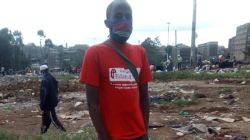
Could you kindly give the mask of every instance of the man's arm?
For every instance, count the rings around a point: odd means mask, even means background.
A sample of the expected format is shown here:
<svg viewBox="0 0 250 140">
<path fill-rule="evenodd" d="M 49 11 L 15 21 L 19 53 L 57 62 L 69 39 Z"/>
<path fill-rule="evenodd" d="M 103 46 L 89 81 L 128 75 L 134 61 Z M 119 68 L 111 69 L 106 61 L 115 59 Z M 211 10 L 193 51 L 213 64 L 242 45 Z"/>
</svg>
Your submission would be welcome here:
<svg viewBox="0 0 250 140">
<path fill-rule="evenodd" d="M 40 109 L 43 111 L 45 108 L 47 100 L 46 102 L 46 100 L 48 92 L 47 89 L 47 85 L 46 80 L 42 80 L 40 88 Z"/>
<path fill-rule="evenodd" d="M 107 131 L 107 130 L 104 125 L 101 114 L 99 108 L 99 89 L 96 87 L 86 84 L 86 91 L 88 106 L 89 111 L 91 119 L 97 132 L 100 139 L 101 140 L 111 140 L 111 139 Z"/>
<path fill-rule="evenodd" d="M 148 89 L 148 85 L 147 83 L 143 85 L 142 84 L 139 88 L 140 96 L 140 104 L 141 108 L 144 118 L 144 120 L 146 131 L 148 130 L 149 116 L 149 102 Z"/>
</svg>

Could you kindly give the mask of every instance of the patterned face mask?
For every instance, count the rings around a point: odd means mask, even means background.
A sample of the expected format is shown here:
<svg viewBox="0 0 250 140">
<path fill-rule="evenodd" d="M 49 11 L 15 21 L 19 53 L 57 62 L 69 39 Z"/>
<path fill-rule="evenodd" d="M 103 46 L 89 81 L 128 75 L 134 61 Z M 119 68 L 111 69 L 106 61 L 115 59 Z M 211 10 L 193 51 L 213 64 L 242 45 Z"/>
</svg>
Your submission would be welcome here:
<svg viewBox="0 0 250 140">
<path fill-rule="evenodd" d="M 132 22 L 127 20 L 117 20 L 110 23 L 109 31 L 110 29 L 110 37 L 114 40 L 121 43 L 125 43 L 129 38 L 132 32 Z"/>
</svg>

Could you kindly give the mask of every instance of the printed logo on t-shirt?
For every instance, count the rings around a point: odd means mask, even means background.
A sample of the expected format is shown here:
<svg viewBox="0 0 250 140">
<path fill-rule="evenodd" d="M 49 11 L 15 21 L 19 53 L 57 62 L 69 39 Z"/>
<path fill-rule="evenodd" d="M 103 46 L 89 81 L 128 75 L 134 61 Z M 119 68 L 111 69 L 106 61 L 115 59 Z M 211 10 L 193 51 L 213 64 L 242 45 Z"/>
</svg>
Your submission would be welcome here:
<svg viewBox="0 0 250 140">
<path fill-rule="evenodd" d="M 109 78 L 111 82 L 118 81 L 122 82 L 126 82 L 128 81 L 130 82 L 135 81 L 135 80 L 132 74 L 129 69 L 119 68 L 110 68 L 109 71 Z"/>
<path fill-rule="evenodd" d="M 134 77 L 133 76 L 129 69 L 119 68 L 110 68 L 109 71 L 109 79 L 111 83 L 110 84 L 114 86 L 117 89 L 135 89 L 137 88 L 137 84 Z M 138 73 L 140 73 L 140 68 L 137 68 Z M 131 82 L 129 83 L 122 83 L 124 82 Z"/>
</svg>

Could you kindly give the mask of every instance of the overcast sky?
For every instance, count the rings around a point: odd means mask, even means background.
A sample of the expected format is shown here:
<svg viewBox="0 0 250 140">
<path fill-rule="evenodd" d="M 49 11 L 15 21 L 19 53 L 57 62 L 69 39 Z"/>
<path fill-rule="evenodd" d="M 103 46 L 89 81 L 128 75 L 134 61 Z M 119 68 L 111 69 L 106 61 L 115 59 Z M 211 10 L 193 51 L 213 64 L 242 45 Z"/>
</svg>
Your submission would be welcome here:
<svg viewBox="0 0 250 140">
<path fill-rule="evenodd" d="M 108 35 L 108 30 L 105 26 L 104 23 L 106 7 L 113 0 L 1 0 L 0 17 L 0 29 L 7 27 L 13 31 L 18 30 L 22 32 L 25 44 L 33 42 L 38 45 L 39 43 L 39 38 L 37 35 L 37 31 L 41 29 L 44 30 L 46 37 L 51 39 L 55 45 L 65 45 L 67 42 L 70 47 L 76 44 L 94 44 L 104 41 Z M 128 42 L 137 43 L 144 41 L 147 37 L 151 37 L 153 39 L 158 36 L 163 45 L 167 45 L 168 39 L 168 21 L 169 23 L 169 44 L 172 45 L 175 41 L 175 30 L 177 30 L 177 43 L 183 43 L 190 46 L 191 44 L 191 32 L 192 18 L 193 0 L 127 0 L 131 5 L 133 9 L 133 33 Z M 236 27 L 243 24 L 250 22 L 250 0 L 197 0 L 197 34 L 196 45 L 211 41 L 218 41 L 220 45 L 228 46 L 228 39 L 232 37 L 236 34 Z"/>
</svg>

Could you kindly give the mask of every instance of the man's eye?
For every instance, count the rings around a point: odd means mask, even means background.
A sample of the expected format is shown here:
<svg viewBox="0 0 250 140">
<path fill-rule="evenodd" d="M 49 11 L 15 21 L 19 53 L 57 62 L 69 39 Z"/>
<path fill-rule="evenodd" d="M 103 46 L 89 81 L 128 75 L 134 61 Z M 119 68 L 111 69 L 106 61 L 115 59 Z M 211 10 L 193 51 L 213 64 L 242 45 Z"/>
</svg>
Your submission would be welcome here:
<svg viewBox="0 0 250 140">
<path fill-rule="evenodd" d="M 115 17 L 115 19 L 122 19 L 123 17 L 123 15 L 121 14 L 116 14 Z"/>
<path fill-rule="evenodd" d="M 115 15 L 114 18 L 118 20 L 120 20 L 124 18 L 128 19 L 126 20 L 131 20 L 132 19 L 132 15 L 130 14 L 123 14 L 119 13 Z"/>
<path fill-rule="evenodd" d="M 131 20 L 132 19 L 132 15 L 130 14 L 126 14 L 126 18 L 127 20 Z"/>
</svg>

